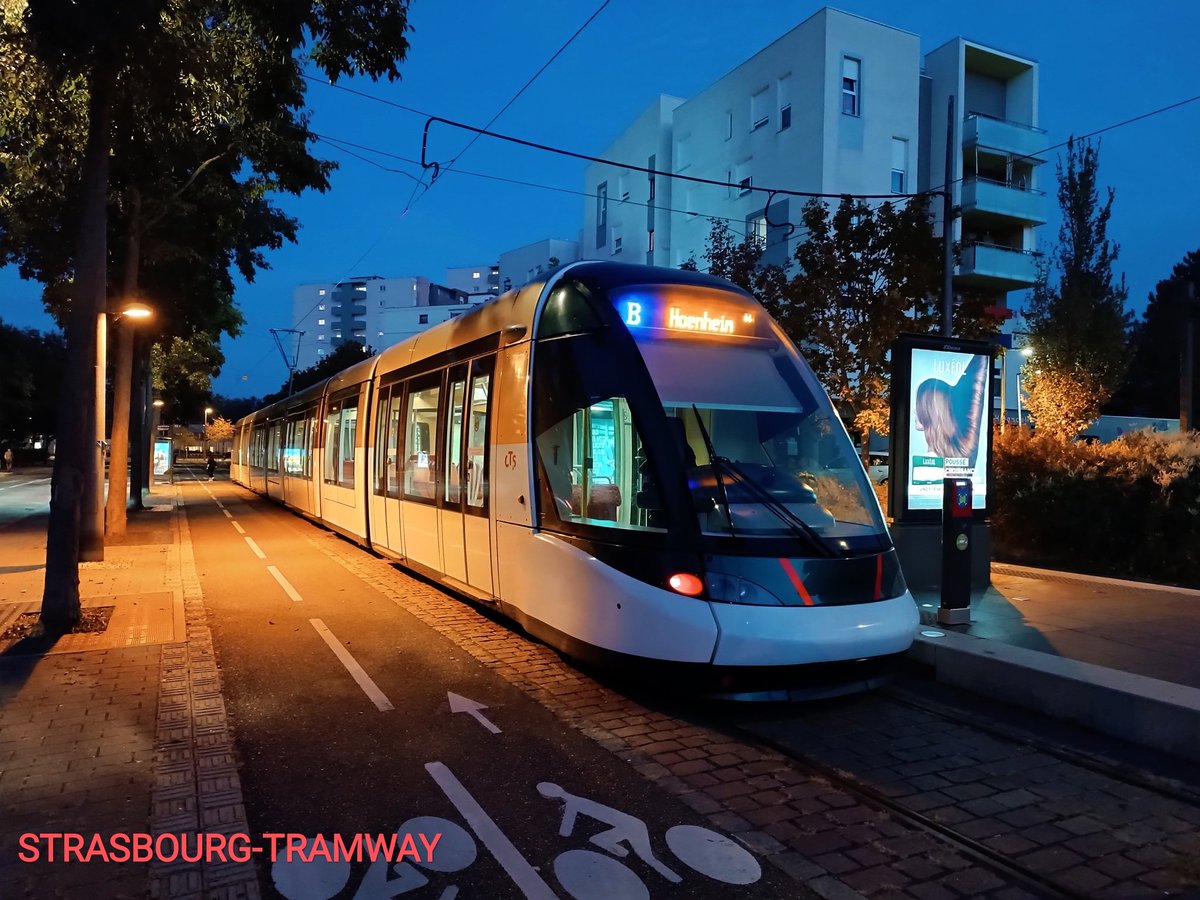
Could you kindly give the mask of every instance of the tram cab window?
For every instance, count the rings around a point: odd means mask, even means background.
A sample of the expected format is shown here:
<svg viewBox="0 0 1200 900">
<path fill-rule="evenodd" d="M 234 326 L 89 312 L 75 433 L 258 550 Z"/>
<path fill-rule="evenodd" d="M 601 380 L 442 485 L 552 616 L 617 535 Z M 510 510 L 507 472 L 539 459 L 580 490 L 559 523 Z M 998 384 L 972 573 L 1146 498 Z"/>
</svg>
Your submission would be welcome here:
<svg viewBox="0 0 1200 900">
<path fill-rule="evenodd" d="M 535 371 L 535 425 L 542 498 L 540 515 L 544 526 L 553 527 L 557 523 L 650 531 L 666 531 L 655 521 L 657 492 L 650 489 L 653 479 L 648 449 L 620 383 L 624 375 L 606 362 L 603 343 L 594 335 L 580 335 L 539 343 L 539 359 Z"/>
<path fill-rule="evenodd" d="M 433 381 L 426 379 L 414 383 L 409 389 L 406 434 L 406 460 L 404 470 L 404 494 L 407 499 L 431 502 L 436 498 L 437 468 L 436 449 L 438 445 L 438 406 L 441 389 L 439 373 Z"/>
</svg>

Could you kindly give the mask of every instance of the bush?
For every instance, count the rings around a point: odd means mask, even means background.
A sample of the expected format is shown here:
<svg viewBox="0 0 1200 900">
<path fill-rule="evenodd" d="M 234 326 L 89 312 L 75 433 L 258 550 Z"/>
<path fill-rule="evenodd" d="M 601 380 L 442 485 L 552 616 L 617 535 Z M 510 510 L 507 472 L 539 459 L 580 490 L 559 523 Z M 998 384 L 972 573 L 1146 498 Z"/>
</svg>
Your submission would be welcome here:
<svg viewBox="0 0 1200 900">
<path fill-rule="evenodd" d="M 994 463 L 991 501 L 994 556 L 999 560 L 1053 566 L 1099 574 L 1200 586 L 1200 438 L 1194 433 L 1168 434 L 1145 431 L 1134 432 L 1106 445 L 1070 442 L 1025 428 L 1010 428 L 994 435 Z"/>
</svg>

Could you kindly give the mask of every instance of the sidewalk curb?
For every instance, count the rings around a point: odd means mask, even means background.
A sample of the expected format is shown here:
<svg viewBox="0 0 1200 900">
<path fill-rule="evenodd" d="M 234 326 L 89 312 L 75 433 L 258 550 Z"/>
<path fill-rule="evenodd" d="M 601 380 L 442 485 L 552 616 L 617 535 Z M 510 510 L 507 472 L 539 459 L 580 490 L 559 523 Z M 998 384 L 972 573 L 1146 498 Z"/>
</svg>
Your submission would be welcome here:
<svg viewBox="0 0 1200 900">
<path fill-rule="evenodd" d="M 1100 733 L 1200 762 L 1200 689 L 1189 687 L 943 629 L 922 626 L 907 657 L 934 670 L 936 680 L 970 692 L 1081 724 Z"/>
<path fill-rule="evenodd" d="M 186 625 L 186 640 L 162 646 L 155 747 L 154 782 L 151 804 L 150 830 L 153 835 L 216 832 L 226 834 L 249 833 L 241 787 L 210 630 L 208 626 L 181 489 L 175 486 L 173 519 L 178 582 L 169 586 L 183 594 Z M 203 859 L 197 862 L 155 863 L 151 869 L 151 897 L 157 900 L 257 900 L 261 897 L 254 863 L 210 862 Z"/>
<path fill-rule="evenodd" d="M 1147 582 L 1059 570 L 1046 569 L 1012 563 L 992 562 L 990 571 L 1003 575 L 1034 578 L 1049 581 L 1063 581 L 1087 584 L 1101 584 L 1110 586 L 1175 594 L 1190 597 L 1200 598 L 1200 589 L 1151 582 Z"/>
</svg>

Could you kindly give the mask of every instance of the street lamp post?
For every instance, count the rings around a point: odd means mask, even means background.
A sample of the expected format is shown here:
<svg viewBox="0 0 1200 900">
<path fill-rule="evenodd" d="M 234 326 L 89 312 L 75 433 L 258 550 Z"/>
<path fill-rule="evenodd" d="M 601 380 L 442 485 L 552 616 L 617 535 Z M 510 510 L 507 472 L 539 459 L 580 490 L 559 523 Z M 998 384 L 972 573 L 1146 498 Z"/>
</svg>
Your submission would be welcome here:
<svg viewBox="0 0 1200 900">
<path fill-rule="evenodd" d="M 1022 389 L 1021 382 L 1024 369 L 1025 363 L 1034 353 L 1033 347 L 1027 345 L 1020 349 L 1021 356 L 1025 358 L 1016 373 L 1017 411 L 1018 415 L 1017 422 L 1019 428 L 1022 424 Z"/>
<path fill-rule="evenodd" d="M 111 434 L 107 501 L 99 511 L 101 529 L 98 556 L 84 556 L 81 545 L 81 558 L 103 558 L 103 538 L 106 533 L 109 538 L 121 537 L 126 531 L 128 495 L 127 471 L 130 458 L 129 426 L 133 361 L 134 326 L 151 318 L 154 310 L 142 302 L 128 302 L 112 319 L 117 328 L 117 351 L 114 369 L 113 413 Z M 100 395 L 98 420 L 103 423 L 103 394 Z"/>
</svg>

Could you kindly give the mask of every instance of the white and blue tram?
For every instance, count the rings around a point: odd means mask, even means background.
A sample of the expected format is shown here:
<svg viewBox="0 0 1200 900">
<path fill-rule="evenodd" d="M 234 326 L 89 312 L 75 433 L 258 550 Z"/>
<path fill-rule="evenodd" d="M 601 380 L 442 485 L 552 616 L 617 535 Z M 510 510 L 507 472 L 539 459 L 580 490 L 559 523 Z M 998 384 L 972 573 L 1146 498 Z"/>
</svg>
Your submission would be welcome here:
<svg viewBox="0 0 1200 900">
<path fill-rule="evenodd" d="M 794 346 L 756 300 L 726 282 L 699 273 L 583 261 L 426 331 L 237 423 L 232 479 L 464 595 L 497 608 L 536 636 L 575 658 L 626 667 L 636 663 L 714 693 L 775 697 L 865 688 L 912 641 L 919 619 L 873 490 L 830 400 Z"/>
</svg>

